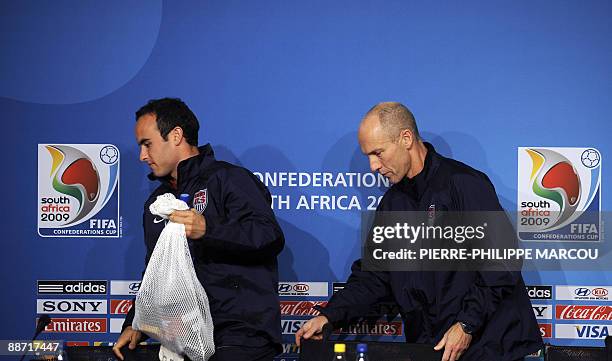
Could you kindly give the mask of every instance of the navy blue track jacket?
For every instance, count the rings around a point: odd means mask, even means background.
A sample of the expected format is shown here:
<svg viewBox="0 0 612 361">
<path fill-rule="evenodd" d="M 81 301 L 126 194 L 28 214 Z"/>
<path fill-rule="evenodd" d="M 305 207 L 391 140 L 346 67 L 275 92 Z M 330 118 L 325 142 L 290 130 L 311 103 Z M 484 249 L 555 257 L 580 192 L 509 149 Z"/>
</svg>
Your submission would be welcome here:
<svg viewBox="0 0 612 361">
<path fill-rule="evenodd" d="M 197 275 L 207 294 L 214 326 L 214 340 L 216 346 L 249 346 L 258 347 L 272 345 L 281 353 L 280 314 L 278 295 L 278 275 L 277 256 L 284 247 L 284 236 L 271 208 L 271 196 L 267 188 L 247 169 L 216 160 L 211 146 L 208 144 L 199 148 L 200 154 L 178 164 L 177 189 L 172 188 L 167 181 L 161 179 L 161 185 L 151 194 L 144 207 L 143 225 L 147 252 L 145 263 L 149 261 L 159 236 L 166 224 L 149 212 L 149 205 L 155 201 L 157 196 L 166 193 L 172 193 L 178 198 L 180 194 L 189 194 L 188 206 L 202 211 L 208 226 L 202 239 L 188 240 Z M 123 328 L 131 325 L 135 312 L 133 307 L 126 319 Z M 151 174 L 149 179 L 156 180 Z"/>
<path fill-rule="evenodd" d="M 403 272 L 377 272 L 363 271 L 360 259 L 352 265 L 352 272 L 344 289 L 334 295 L 326 307 L 320 310 L 333 325 L 345 324 L 365 315 L 373 304 L 385 297 L 392 296 L 397 303 L 405 323 L 406 341 L 435 345 L 441 340 L 445 332 L 457 321 L 467 322 L 475 328 L 471 344 L 462 357 L 461 361 L 506 361 L 515 360 L 540 349 L 543 345 L 538 326 L 520 272 L 477 272 L 473 271 Z M 377 211 L 427 211 L 432 204 L 436 210 L 449 211 L 502 211 L 494 187 L 486 175 L 462 163 L 439 155 L 431 144 L 425 143 L 428 150 L 424 168 L 418 175 L 411 179 L 406 178 L 388 190 L 381 201 Z"/>
</svg>

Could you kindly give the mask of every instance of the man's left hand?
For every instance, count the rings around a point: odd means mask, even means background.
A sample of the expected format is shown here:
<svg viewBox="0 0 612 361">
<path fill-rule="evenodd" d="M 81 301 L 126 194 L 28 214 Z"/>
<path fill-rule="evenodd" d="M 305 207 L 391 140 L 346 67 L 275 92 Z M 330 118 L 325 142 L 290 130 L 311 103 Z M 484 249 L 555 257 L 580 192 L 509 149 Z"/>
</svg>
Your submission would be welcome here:
<svg viewBox="0 0 612 361">
<path fill-rule="evenodd" d="M 192 208 L 193 209 L 181 211 L 179 210 L 175 211 L 169 216 L 169 220 L 173 222 L 178 223 L 184 224 L 187 238 L 194 239 L 198 239 L 204 236 L 206 232 L 206 221 L 205 217 Z"/>
<path fill-rule="evenodd" d="M 457 361 L 469 346 L 472 339 L 472 335 L 465 333 L 461 325 L 457 322 L 445 333 L 442 339 L 434 348 L 434 350 L 440 350 L 444 348 L 444 353 L 441 361 Z"/>
</svg>

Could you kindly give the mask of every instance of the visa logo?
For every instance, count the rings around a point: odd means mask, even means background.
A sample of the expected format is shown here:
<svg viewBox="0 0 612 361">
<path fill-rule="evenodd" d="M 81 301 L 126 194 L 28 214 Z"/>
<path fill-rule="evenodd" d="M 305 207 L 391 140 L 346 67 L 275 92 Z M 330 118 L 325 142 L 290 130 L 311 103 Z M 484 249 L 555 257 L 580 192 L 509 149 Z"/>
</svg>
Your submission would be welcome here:
<svg viewBox="0 0 612 361">
<path fill-rule="evenodd" d="M 281 327 L 282 333 L 285 334 L 293 334 L 297 332 L 303 325 L 303 324 L 307 322 L 307 320 L 288 320 L 284 319 L 286 320 L 282 320 Z"/>
<path fill-rule="evenodd" d="M 581 338 L 604 338 L 609 335 L 608 326 L 592 325 L 594 326 L 588 325 L 584 326 L 576 326 L 577 335 Z"/>
</svg>

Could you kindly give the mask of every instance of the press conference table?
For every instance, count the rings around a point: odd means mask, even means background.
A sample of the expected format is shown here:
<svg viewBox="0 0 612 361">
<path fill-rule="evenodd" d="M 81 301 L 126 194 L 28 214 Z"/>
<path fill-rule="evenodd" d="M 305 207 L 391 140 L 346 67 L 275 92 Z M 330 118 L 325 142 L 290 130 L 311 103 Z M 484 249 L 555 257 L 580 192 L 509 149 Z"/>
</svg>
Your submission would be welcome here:
<svg viewBox="0 0 612 361">
<path fill-rule="evenodd" d="M 433 350 L 434 345 L 414 344 L 399 342 L 367 342 L 368 350 L 368 359 L 371 361 L 440 361 L 443 353 L 442 352 Z M 336 343 L 344 343 L 346 347 L 347 360 L 355 360 L 356 356 L 356 345 L 363 342 L 345 341 L 339 341 L 327 342 L 307 340 L 303 339 L 299 361 L 309 361 L 332 360 L 334 355 L 333 346 Z"/>
<path fill-rule="evenodd" d="M 368 356 L 371 361 L 439 361 L 442 357 L 442 353 L 434 351 L 433 346 L 425 345 L 408 344 L 401 342 L 368 342 Z M 111 346 L 107 346 L 77 346 L 66 348 L 69 361 L 106 361 L 115 359 Z M 300 361 L 318 361 L 322 360 L 327 361 L 332 359 L 334 355 L 334 342 L 327 342 L 303 340 L 300 356 Z M 146 345 L 138 346 L 135 350 L 121 349 L 126 361 L 145 361 L 158 360 L 159 345 Z M 346 344 L 347 354 L 347 360 L 355 360 L 355 348 L 358 342 L 341 342 Z"/>
<path fill-rule="evenodd" d="M 368 356 L 371 361 L 437 361 L 441 359 L 442 353 L 433 351 L 433 347 L 429 345 L 410 344 L 404 343 L 368 342 Z M 612 360 L 612 349 L 596 347 L 571 347 L 549 346 L 546 353 L 546 361 L 608 361 L 607 355 Z M 299 357 L 299 361 L 325 361 L 332 360 L 334 343 L 341 342 L 346 344 L 347 354 L 347 360 L 355 360 L 355 350 L 357 342 L 339 341 L 327 342 L 304 340 Z M 69 361 L 107 361 L 115 359 L 111 346 L 74 346 L 65 348 Z M 158 361 L 159 345 L 140 345 L 134 351 L 126 348 L 122 350 L 126 361 Z"/>
<path fill-rule="evenodd" d="M 433 346 L 401 343 L 368 342 L 368 356 L 370 361 L 440 361 L 442 353 L 433 350 Z M 67 347 L 68 361 L 104 361 L 113 360 L 114 356 L 111 346 L 85 347 Z M 304 340 L 302 344 L 301 352 L 299 356 L 299 361 L 309 361 L 332 360 L 334 355 L 333 350 L 333 346 L 335 342 L 327 342 Z M 126 361 L 145 361 L 158 360 L 159 345 L 141 345 L 134 350 L 121 349 Z M 347 345 L 347 360 L 355 360 L 355 349 L 358 342 L 347 342 L 341 341 Z"/>
<path fill-rule="evenodd" d="M 65 348 L 67 355 L 68 361 L 108 361 L 117 360 L 111 346 L 73 346 Z M 130 350 L 126 347 L 122 348 L 122 354 L 124 357 L 124 361 L 159 361 L 159 345 L 153 345 L 139 345 L 135 350 Z"/>
</svg>

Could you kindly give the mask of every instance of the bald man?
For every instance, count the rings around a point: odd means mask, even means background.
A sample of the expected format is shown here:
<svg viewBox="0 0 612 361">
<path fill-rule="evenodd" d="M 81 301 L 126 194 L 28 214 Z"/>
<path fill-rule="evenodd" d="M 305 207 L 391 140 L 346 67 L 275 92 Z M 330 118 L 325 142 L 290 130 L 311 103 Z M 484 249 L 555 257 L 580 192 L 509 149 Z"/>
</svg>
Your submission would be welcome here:
<svg viewBox="0 0 612 361">
<path fill-rule="evenodd" d="M 361 260 L 357 260 L 352 267 L 352 272 L 344 289 L 333 295 L 326 308 L 319 308 L 321 315 L 307 321 L 296 334 L 296 344 L 302 339 L 320 339 L 323 326 L 327 323 L 337 326 L 348 323 L 366 315 L 370 308 L 382 298 L 391 296 L 398 305 L 405 325 L 406 341 L 434 345 L 435 350 L 443 350 L 442 361 L 479 361 L 484 360 L 507 361 L 522 360 L 525 356 L 541 349 L 543 345 L 539 330 L 520 272 L 461 272 L 447 271 L 425 272 L 375 272 L 363 270 Z M 397 211 L 427 211 L 431 208 L 450 211 L 503 211 L 491 182 L 485 174 L 457 161 L 444 157 L 437 153 L 432 145 L 422 141 L 413 115 L 404 105 L 394 102 L 379 103 L 368 111 L 360 124 L 358 138 L 362 152 L 368 157 L 371 169 L 388 178 L 393 185 L 385 194 L 377 210 L 382 212 Z"/>
</svg>

